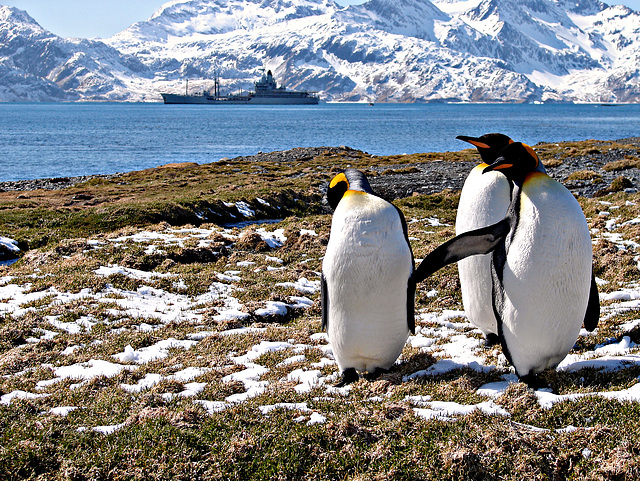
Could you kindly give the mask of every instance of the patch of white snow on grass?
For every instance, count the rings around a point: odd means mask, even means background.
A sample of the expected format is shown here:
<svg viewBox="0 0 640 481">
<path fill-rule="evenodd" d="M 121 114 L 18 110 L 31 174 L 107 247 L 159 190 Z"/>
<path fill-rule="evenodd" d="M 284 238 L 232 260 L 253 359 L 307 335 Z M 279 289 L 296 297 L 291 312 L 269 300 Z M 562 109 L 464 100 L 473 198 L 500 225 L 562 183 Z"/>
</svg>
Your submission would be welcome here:
<svg viewBox="0 0 640 481">
<path fill-rule="evenodd" d="M 139 380 L 136 384 L 121 384 L 120 387 L 124 390 L 130 393 L 139 393 L 143 391 L 151 388 L 161 382 L 165 378 L 159 374 L 147 373 L 144 378 Z"/>
<path fill-rule="evenodd" d="M 235 205 L 238 210 L 240 214 L 247 218 L 251 218 L 255 216 L 255 212 L 246 202 L 240 201 L 235 203 Z"/>
<path fill-rule="evenodd" d="M 52 379 L 38 382 L 35 388 L 42 389 L 66 379 L 81 380 L 79 381 L 87 382 L 97 377 L 102 376 L 109 378 L 114 377 L 124 370 L 134 370 L 138 367 L 112 363 L 108 361 L 92 359 L 86 362 L 74 364 L 69 366 L 64 366 L 52 369 L 56 377 Z M 83 384 L 76 384 L 71 386 L 72 389 L 80 386 Z"/>
<path fill-rule="evenodd" d="M 62 407 L 52 408 L 48 411 L 51 414 L 58 416 L 64 417 L 68 416 L 69 413 L 78 409 L 78 407 L 70 406 L 60 406 Z"/>
<path fill-rule="evenodd" d="M 53 326 L 70 334 L 78 334 L 84 332 L 90 332 L 92 328 L 97 322 L 92 316 L 84 316 L 72 322 L 64 322 L 57 319 L 61 316 L 45 316 L 45 319 Z"/>
<path fill-rule="evenodd" d="M 297 369 L 288 374 L 287 379 L 289 381 L 300 383 L 293 388 L 296 392 L 301 394 L 310 392 L 315 387 L 325 383 L 320 370 L 313 370 Z"/>
<path fill-rule="evenodd" d="M 315 412 L 313 412 L 310 417 L 309 421 L 306 423 L 308 426 L 316 424 L 323 424 L 325 423 L 327 418 L 319 413 Z"/>
<path fill-rule="evenodd" d="M 102 266 L 94 271 L 98 276 L 107 277 L 111 275 L 120 274 L 133 279 L 149 281 L 155 278 L 161 278 L 174 277 L 176 274 L 166 273 L 162 273 L 143 271 L 141 270 L 113 265 L 115 266 Z"/>
<path fill-rule="evenodd" d="M 134 362 L 138 364 L 144 364 L 159 359 L 167 357 L 170 349 L 189 349 L 195 345 L 198 341 L 190 340 L 179 340 L 172 338 L 160 341 L 153 345 L 136 350 L 130 345 L 126 345 L 124 352 L 112 356 L 122 362 Z"/>
<path fill-rule="evenodd" d="M 218 401 L 196 400 L 194 402 L 202 406 L 206 410 L 207 410 L 210 415 L 223 411 L 232 405 L 226 402 Z"/>
<path fill-rule="evenodd" d="M 453 420 L 453 416 L 467 415 L 477 410 L 479 410 L 488 415 L 511 416 L 508 412 L 496 404 L 492 401 L 487 401 L 472 405 L 465 405 L 454 402 L 433 401 L 409 397 L 405 399 L 415 405 L 422 406 L 413 408 L 416 415 L 427 420 L 434 419 L 442 420 L 446 421 Z"/>
<path fill-rule="evenodd" d="M 9 406 L 14 399 L 35 399 L 45 397 L 49 394 L 37 394 L 24 391 L 20 390 L 15 390 L 7 394 L 0 396 L 0 404 L 4 405 Z"/>
<path fill-rule="evenodd" d="M 267 301 L 265 308 L 256 309 L 254 312 L 255 315 L 260 317 L 277 316 L 283 316 L 287 314 L 287 304 L 279 301 Z"/>
<path fill-rule="evenodd" d="M 91 429 L 94 431 L 105 435 L 109 435 L 112 434 L 125 426 L 125 425 L 126 424 L 122 423 L 120 424 L 104 426 L 97 426 Z"/>
<path fill-rule="evenodd" d="M 290 282 L 276 283 L 275 286 L 288 288 L 292 288 L 303 294 L 307 294 L 309 295 L 314 294 L 320 290 L 320 280 L 310 281 L 307 278 L 303 277 L 295 282 Z"/>
<path fill-rule="evenodd" d="M 286 242 L 287 238 L 284 234 L 284 229 L 282 228 L 271 232 L 266 230 L 265 228 L 260 228 L 256 230 L 256 231 L 265 242 L 272 248 L 278 248 L 282 246 Z"/>
</svg>

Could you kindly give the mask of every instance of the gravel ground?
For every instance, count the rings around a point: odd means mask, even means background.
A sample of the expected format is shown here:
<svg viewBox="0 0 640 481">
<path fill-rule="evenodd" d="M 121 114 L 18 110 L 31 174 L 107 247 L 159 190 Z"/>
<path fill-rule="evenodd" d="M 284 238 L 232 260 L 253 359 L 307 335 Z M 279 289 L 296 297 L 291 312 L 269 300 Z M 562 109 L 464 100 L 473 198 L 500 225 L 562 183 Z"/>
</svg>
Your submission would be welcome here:
<svg viewBox="0 0 640 481">
<path fill-rule="evenodd" d="M 29 191 L 41 189 L 48 190 L 60 190 L 81 183 L 85 182 L 94 178 L 103 178 L 107 179 L 114 178 L 121 174 L 113 174 L 111 175 L 92 175 L 71 177 L 49 178 L 38 179 L 0 182 L 0 192 L 13 191 Z"/>
<path fill-rule="evenodd" d="M 601 151 L 595 149 L 589 155 L 565 159 L 561 165 L 547 168 L 549 175 L 561 182 L 577 196 L 593 197 L 606 191 L 614 180 L 622 176 L 627 179 L 626 188 L 630 193 L 640 190 L 640 168 L 630 168 L 623 171 L 606 172 L 602 167 L 606 164 L 630 156 L 640 157 L 640 136 L 628 139 L 623 139 L 619 142 L 634 145 L 636 149 L 621 149 Z M 476 162 L 454 162 L 434 161 L 426 163 L 404 164 L 399 171 L 391 174 L 383 168 L 378 168 L 382 175 L 370 179 L 373 188 L 382 196 L 389 199 L 403 198 L 416 193 L 430 194 L 445 189 L 460 190 L 469 172 Z M 291 150 L 266 153 L 260 152 L 254 156 L 238 157 L 229 160 L 268 161 L 281 162 L 302 161 L 328 152 L 356 152 L 347 146 L 333 147 L 296 148 Z M 95 177 L 114 178 L 120 174 L 108 175 L 71 177 L 4 182 L 0 183 L 0 191 L 26 191 L 40 189 L 54 190 L 61 189 L 83 182 Z M 590 170 L 601 178 L 602 182 L 567 180 L 568 176 L 576 171 Z"/>
<path fill-rule="evenodd" d="M 614 180 L 622 176 L 626 177 L 626 191 L 633 192 L 640 190 L 640 168 L 631 168 L 620 171 L 604 171 L 603 166 L 611 162 L 624 159 L 628 156 L 640 157 L 640 136 L 628 139 L 622 139 L 618 142 L 635 145 L 636 149 L 620 149 L 601 151 L 594 150 L 590 155 L 563 159 L 563 163 L 556 167 L 547 167 L 547 173 L 552 177 L 562 183 L 576 196 L 591 197 L 601 195 L 606 193 Z M 475 166 L 478 162 L 455 162 L 433 161 L 435 162 L 411 164 L 403 167 L 413 167 L 414 172 L 380 176 L 370 180 L 373 188 L 380 195 L 389 199 L 403 198 L 415 193 L 430 194 L 445 189 L 460 190 L 470 170 Z M 591 171 L 597 176 L 601 178 L 601 182 L 594 182 L 590 180 L 568 180 L 567 177 L 572 173 L 586 170 Z"/>
</svg>

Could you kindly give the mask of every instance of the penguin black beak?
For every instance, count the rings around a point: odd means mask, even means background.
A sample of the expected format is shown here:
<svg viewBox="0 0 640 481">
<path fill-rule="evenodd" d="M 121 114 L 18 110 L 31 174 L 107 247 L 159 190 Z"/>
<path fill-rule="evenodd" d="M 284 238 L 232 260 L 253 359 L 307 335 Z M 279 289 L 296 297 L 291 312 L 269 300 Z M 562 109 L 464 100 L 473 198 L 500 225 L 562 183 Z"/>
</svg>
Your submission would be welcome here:
<svg viewBox="0 0 640 481">
<path fill-rule="evenodd" d="M 513 167 L 513 164 L 504 157 L 498 157 L 496 161 L 483 169 L 483 174 L 489 172 L 497 170 L 504 170 Z"/>
</svg>

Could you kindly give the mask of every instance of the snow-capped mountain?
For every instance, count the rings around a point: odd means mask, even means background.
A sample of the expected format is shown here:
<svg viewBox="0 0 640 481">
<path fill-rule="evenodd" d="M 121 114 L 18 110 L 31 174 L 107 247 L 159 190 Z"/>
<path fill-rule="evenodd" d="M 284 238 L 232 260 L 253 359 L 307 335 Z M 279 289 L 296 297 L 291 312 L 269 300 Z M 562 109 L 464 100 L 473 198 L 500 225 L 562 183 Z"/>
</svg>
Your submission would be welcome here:
<svg viewBox="0 0 640 481">
<path fill-rule="evenodd" d="M 214 0 L 210 1 L 196 0 L 174 1 L 164 4 L 148 21 L 136 23 L 128 29 L 112 38 L 111 42 L 117 44 L 119 40 L 125 43 L 134 39 L 141 42 L 167 42 L 177 38 L 222 34 L 238 30 L 249 31 L 300 18 L 321 15 L 339 8 L 335 3 L 328 1 L 300 0 L 256 0 L 238 1 Z"/>
<path fill-rule="evenodd" d="M 25 12 L 14 8 L 0 6 L 0 99 L 10 101 L 16 100 L 45 101 L 95 99 L 93 100 L 125 100 L 131 97 L 131 92 L 127 84 L 134 79 L 148 79 L 153 77 L 145 66 L 134 56 L 123 55 L 117 50 L 100 41 L 81 39 L 64 39 L 56 36 L 44 29 Z"/>
<path fill-rule="evenodd" d="M 402 101 L 503 101 L 514 102 L 551 101 L 640 102 L 640 14 L 620 5 L 611 7 L 597 0 L 373 0 L 364 4 L 344 8 L 330 0 L 174 0 L 164 5 L 151 17 L 106 40 L 62 39 L 43 29 L 25 12 L 9 7 L 0 7 L 0 100 L 160 100 L 160 91 L 182 92 L 187 78 L 193 91 L 209 88 L 216 73 L 221 77 L 223 93 L 250 88 L 265 67 L 271 69 L 277 79 L 289 88 L 315 90 L 326 100 Z"/>
</svg>

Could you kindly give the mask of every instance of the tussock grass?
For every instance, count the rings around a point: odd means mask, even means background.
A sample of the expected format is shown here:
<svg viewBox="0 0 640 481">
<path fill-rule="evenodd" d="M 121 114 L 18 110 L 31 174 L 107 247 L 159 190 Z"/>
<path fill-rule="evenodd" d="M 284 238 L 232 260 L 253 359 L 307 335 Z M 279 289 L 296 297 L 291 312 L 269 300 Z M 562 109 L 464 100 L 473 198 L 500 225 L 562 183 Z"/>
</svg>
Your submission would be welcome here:
<svg viewBox="0 0 640 481">
<path fill-rule="evenodd" d="M 606 171 L 616 171 L 625 170 L 633 168 L 638 168 L 640 165 L 640 159 L 634 157 L 630 157 L 622 160 L 615 161 L 605 164 L 602 168 Z"/>
<path fill-rule="evenodd" d="M 574 172 L 567 176 L 566 181 L 582 180 L 588 180 L 594 183 L 598 183 L 603 182 L 602 177 L 594 171 L 590 170 L 585 170 L 579 171 Z"/>
</svg>

